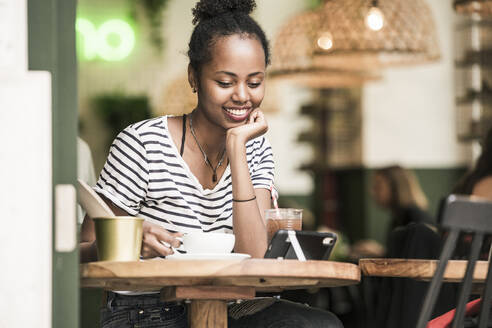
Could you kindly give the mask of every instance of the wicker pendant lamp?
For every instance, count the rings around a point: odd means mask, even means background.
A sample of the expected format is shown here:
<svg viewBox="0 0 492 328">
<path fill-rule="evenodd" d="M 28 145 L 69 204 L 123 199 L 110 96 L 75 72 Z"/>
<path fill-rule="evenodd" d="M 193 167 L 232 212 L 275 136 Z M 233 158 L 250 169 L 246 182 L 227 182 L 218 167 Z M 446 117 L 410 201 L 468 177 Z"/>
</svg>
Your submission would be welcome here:
<svg viewBox="0 0 492 328">
<path fill-rule="evenodd" d="M 492 0 L 455 0 L 454 5 L 456 12 L 462 14 L 478 14 L 483 17 L 492 17 Z"/>
<path fill-rule="evenodd" d="M 307 11 L 295 16 L 289 20 L 281 28 L 274 40 L 273 47 L 272 65 L 268 75 L 274 79 L 289 80 L 299 85 L 314 88 L 328 88 L 357 86 L 362 84 L 367 81 L 379 78 L 379 74 L 374 72 L 362 71 L 350 71 L 333 68 L 329 68 L 315 65 L 313 61 L 315 48 L 313 44 L 318 32 L 321 18 L 318 11 Z"/>
<path fill-rule="evenodd" d="M 440 58 L 440 52 L 434 23 L 431 12 L 424 0 L 326 0 L 319 12 L 321 17 L 318 33 L 313 43 L 315 56 L 314 60 L 315 66 L 332 67 L 351 69 L 368 70 L 398 65 L 407 65 L 431 62 Z"/>
</svg>

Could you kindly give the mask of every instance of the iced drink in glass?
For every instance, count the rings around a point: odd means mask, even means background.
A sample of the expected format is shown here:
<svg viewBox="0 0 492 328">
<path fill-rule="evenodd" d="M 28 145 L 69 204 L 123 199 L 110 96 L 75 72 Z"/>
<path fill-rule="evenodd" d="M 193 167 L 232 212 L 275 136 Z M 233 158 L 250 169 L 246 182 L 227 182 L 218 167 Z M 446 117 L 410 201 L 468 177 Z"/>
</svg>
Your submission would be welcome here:
<svg viewBox="0 0 492 328">
<path fill-rule="evenodd" d="M 270 242 L 272 238 L 277 231 L 281 229 L 290 230 L 302 230 L 302 209 L 284 208 L 280 208 L 276 209 L 266 209 L 265 216 L 267 228 L 268 241 Z"/>
</svg>

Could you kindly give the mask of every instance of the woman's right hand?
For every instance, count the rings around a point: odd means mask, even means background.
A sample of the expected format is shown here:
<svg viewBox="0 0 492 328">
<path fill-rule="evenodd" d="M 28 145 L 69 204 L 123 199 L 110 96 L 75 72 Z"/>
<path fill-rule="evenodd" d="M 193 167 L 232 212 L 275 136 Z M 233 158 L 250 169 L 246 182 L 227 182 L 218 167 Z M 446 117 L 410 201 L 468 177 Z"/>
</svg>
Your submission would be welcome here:
<svg viewBox="0 0 492 328">
<path fill-rule="evenodd" d="M 245 124 L 240 125 L 236 127 L 228 129 L 227 132 L 226 142 L 226 146 L 230 146 L 234 141 L 238 141 L 243 144 L 252 139 L 260 136 L 267 132 L 268 126 L 264 115 L 262 111 L 258 108 L 257 108 L 251 112 Z"/>
<path fill-rule="evenodd" d="M 141 254 L 143 258 L 150 258 L 154 257 L 170 255 L 174 253 L 171 247 L 166 246 L 161 242 L 165 242 L 175 248 L 178 248 L 181 244 L 180 240 L 176 239 L 183 236 L 183 234 L 178 232 L 172 233 L 157 225 L 147 222 L 143 222 L 143 236 L 142 241 Z"/>
</svg>

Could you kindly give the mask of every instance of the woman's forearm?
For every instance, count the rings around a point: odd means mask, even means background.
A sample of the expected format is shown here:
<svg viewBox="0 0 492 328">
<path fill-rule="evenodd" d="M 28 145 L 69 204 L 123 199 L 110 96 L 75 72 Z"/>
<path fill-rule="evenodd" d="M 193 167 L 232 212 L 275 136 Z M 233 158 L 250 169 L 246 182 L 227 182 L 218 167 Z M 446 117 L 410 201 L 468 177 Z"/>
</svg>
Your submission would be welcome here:
<svg viewBox="0 0 492 328">
<path fill-rule="evenodd" d="M 267 241 L 266 228 L 259 204 L 265 204 L 264 200 L 257 198 L 259 197 L 266 197 L 264 193 L 256 194 L 252 184 L 246 157 L 246 152 L 245 141 L 232 137 L 228 137 L 227 149 L 231 170 L 233 199 L 238 200 L 248 200 L 256 196 L 257 199 L 244 202 L 233 202 L 233 228 L 236 239 L 235 248 L 235 252 L 249 254 L 253 257 L 263 257 L 267 247 Z"/>
<path fill-rule="evenodd" d="M 97 251 L 96 242 L 95 240 L 91 242 L 82 242 L 79 244 L 80 258 L 80 262 L 83 263 L 97 261 Z"/>
</svg>

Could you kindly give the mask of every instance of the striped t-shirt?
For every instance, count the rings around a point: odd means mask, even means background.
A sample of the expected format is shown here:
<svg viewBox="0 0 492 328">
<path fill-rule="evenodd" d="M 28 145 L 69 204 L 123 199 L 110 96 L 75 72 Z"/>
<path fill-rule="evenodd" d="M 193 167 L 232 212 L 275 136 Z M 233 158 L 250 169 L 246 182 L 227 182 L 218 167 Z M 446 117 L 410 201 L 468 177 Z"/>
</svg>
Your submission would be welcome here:
<svg viewBox="0 0 492 328">
<path fill-rule="evenodd" d="M 131 215 L 141 217 L 172 232 L 210 231 L 232 233 L 232 187 L 231 174 L 229 164 L 216 186 L 212 190 L 203 188 L 179 153 L 169 133 L 167 115 L 130 125 L 117 136 L 112 145 L 106 162 L 94 189 Z M 246 143 L 246 154 L 251 180 L 254 188 L 273 188 L 274 174 L 274 161 L 271 147 L 265 137 L 261 136 Z"/>
</svg>

